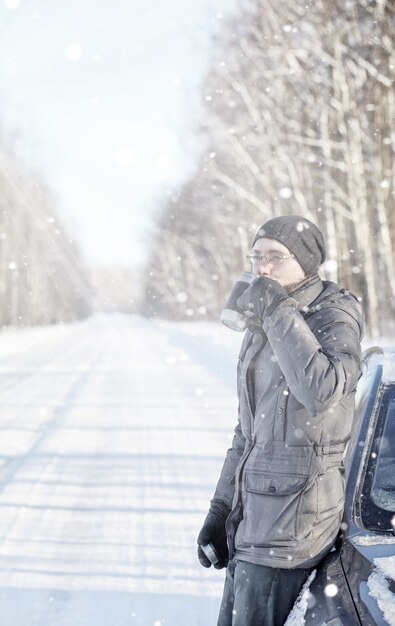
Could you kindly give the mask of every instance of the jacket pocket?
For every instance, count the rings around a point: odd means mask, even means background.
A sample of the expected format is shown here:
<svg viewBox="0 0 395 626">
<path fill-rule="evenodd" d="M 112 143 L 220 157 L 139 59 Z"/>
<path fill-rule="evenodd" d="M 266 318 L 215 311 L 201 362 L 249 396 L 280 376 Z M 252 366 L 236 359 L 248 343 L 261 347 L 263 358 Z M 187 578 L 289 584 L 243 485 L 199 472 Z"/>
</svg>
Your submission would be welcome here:
<svg viewBox="0 0 395 626">
<path fill-rule="evenodd" d="M 243 520 L 241 532 L 238 536 L 244 545 L 265 546 L 271 545 L 289 547 L 297 540 L 298 518 L 300 499 L 308 479 L 308 475 L 252 471 L 247 470 L 245 474 L 243 501 Z"/>
<path fill-rule="evenodd" d="M 246 491 L 271 495 L 275 494 L 276 496 L 290 495 L 299 492 L 303 488 L 307 481 L 307 476 L 302 476 L 290 474 L 286 474 L 276 475 L 271 473 L 248 471 L 246 471 L 245 486 Z"/>
</svg>

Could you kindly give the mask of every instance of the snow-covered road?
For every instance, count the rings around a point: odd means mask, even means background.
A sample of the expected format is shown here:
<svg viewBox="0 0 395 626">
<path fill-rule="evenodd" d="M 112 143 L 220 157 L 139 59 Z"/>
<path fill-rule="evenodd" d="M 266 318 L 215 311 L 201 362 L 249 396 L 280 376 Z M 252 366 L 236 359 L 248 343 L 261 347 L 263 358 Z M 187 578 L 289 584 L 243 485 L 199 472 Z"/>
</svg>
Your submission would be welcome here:
<svg viewBox="0 0 395 626">
<path fill-rule="evenodd" d="M 5 332 L 0 337 L 0 626 L 194 626 L 215 624 L 223 582 L 223 572 L 203 569 L 196 560 L 196 538 L 208 506 L 232 433 L 236 412 L 234 363 L 241 336 L 216 324 L 173 324 L 120 315 L 100 315 L 75 325 Z"/>
</svg>

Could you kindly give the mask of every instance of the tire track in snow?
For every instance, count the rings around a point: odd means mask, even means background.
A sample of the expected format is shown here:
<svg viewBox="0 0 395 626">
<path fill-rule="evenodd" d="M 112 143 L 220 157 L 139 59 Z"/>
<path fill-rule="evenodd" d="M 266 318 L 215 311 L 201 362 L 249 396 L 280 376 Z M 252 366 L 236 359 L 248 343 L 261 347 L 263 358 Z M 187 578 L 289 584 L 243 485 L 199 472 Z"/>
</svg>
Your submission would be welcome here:
<svg viewBox="0 0 395 626">
<path fill-rule="evenodd" d="M 3 489 L 0 493 L 0 589 L 9 589 L 0 596 L 8 622 L 4 626 L 25 626 L 23 611 L 15 612 L 16 597 L 25 606 L 35 607 L 29 618 L 29 626 L 92 624 L 99 626 L 153 623 L 161 619 L 175 626 L 214 623 L 222 588 L 223 572 L 202 569 L 196 559 L 196 537 L 205 515 L 226 449 L 229 445 L 237 403 L 229 389 L 229 381 L 204 366 L 211 341 L 202 340 L 200 352 L 175 329 L 169 333 L 169 326 L 126 316 L 109 316 L 85 323 L 86 331 L 91 333 L 90 341 L 79 345 L 66 364 L 60 359 L 56 365 L 60 378 L 64 372 L 64 401 L 36 441 L 3 476 Z M 51 376 L 54 366 L 49 364 L 39 373 L 36 385 L 44 384 L 42 377 Z M 73 367 L 81 369 L 81 361 L 85 368 L 71 386 L 68 376 Z M 124 607 L 114 623 L 108 616 L 120 606 Z M 29 394 L 21 411 L 22 417 L 28 410 Z M 104 593 L 107 599 L 107 609 L 98 600 Z M 35 396 L 34 377 L 30 397 Z M 92 345 L 98 354 L 92 355 Z M 50 405 L 51 389 L 47 393 Z"/>
</svg>

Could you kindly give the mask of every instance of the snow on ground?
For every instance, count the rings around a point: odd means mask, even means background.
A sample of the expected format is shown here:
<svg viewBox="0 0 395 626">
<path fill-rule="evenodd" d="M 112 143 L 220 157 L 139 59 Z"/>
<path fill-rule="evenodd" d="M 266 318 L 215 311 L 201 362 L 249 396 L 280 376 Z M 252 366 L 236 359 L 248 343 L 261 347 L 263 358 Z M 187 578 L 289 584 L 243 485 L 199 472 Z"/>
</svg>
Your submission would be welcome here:
<svg viewBox="0 0 395 626">
<path fill-rule="evenodd" d="M 215 624 L 223 585 L 224 572 L 200 567 L 196 557 L 196 537 L 204 519 L 236 421 L 235 364 L 242 335 L 214 323 L 175 324 L 116 314 L 98 315 L 83 322 L 55 327 L 2 332 L 0 336 L 0 597 L 1 626 L 130 626 L 197 626 Z"/>
<path fill-rule="evenodd" d="M 312 583 L 316 576 L 317 571 L 318 570 L 314 569 L 309 576 L 303 586 L 297 598 L 293 607 L 288 616 L 284 626 L 303 626 L 305 623 L 305 615 L 308 607 L 310 592 L 310 587 Z"/>
</svg>

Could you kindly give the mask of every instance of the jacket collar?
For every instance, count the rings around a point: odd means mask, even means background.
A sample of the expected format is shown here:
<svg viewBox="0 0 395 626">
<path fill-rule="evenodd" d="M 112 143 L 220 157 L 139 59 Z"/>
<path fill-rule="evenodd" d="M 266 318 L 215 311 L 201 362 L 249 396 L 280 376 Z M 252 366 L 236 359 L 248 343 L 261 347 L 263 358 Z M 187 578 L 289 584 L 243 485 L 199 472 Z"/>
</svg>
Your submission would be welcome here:
<svg viewBox="0 0 395 626">
<path fill-rule="evenodd" d="M 314 276 L 306 278 L 293 289 L 288 291 L 288 295 L 298 302 L 298 309 L 304 312 L 308 312 L 309 307 L 324 290 L 324 286 L 322 281 L 318 274 L 315 274 Z"/>
</svg>

